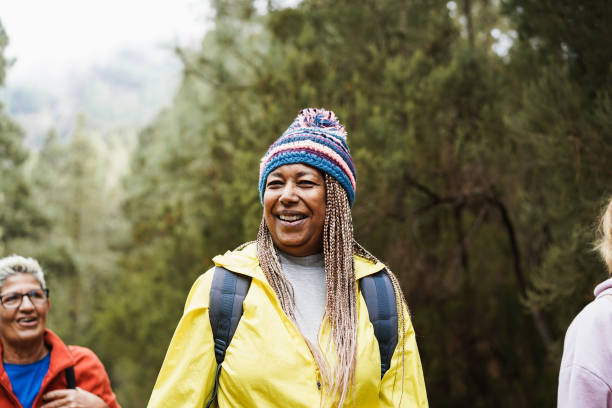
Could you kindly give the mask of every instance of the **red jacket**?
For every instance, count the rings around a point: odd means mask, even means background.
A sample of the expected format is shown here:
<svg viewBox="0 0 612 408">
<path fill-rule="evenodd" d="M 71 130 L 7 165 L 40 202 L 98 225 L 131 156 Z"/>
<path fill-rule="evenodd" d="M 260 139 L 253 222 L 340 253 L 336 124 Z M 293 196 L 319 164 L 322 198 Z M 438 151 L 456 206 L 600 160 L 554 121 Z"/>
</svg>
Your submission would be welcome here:
<svg viewBox="0 0 612 408">
<path fill-rule="evenodd" d="M 84 347 L 74 346 L 67 347 L 57 335 L 47 328 L 45 335 L 45 342 L 51 349 L 49 369 L 42 382 L 41 389 L 34 401 L 33 408 L 39 407 L 43 404 L 42 395 L 52 390 L 68 388 L 64 370 L 70 366 L 74 367 L 77 387 L 84 389 L 102 398 L 110 408 L 120 408 L 110 385 L 110 381 L 102 363 L 92 351 Z M 13 393 L 9 378 L 0 361 L 0 408 L 11 408 L 15 407 L 22 408 L 21 404 Z M 2 346 L 0 342 L 0 355 L 2 352 Z"/>
</svg>

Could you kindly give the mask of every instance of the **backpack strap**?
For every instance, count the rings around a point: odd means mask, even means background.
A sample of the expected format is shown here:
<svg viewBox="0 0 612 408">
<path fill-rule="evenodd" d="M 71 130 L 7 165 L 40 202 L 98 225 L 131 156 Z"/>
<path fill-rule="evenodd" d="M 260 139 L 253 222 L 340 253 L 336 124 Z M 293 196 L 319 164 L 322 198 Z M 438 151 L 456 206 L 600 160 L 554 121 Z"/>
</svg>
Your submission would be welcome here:
<svg viewBox="0 0 612 408">
<path fill-rule="evenodd" d="M 251 278 L 231 271 L 222 267 L 217 266 L 214 271 L 214 275 L 210 292 L 209 307 L 209 315 L 214 341 L 215 357 L 218 365 L 216 371 L 214 387 L 212 395 L 206 406 L 208 408 L 216 398 L 218 389 L 219 378 L 222 364 L 224 360 L 226 350 L 236 330 L 238 324 L 243 313 L 243 301 L 248 291 L 251 282 Z"/>
<path fill-rule="evenodd" d="M 76 380 L 75 375 L 74 368 L 75 367 L 71 366 L 64 370 L 67 384 L 67 389 L 76 389 Z"/>
<path fill-rule="evenodd" d="M 390 367 L 391 359 L 398 342 L 398 318 L 396 296 L 393 285 L 385 269 L 360 279 L 360 289 L 366 303 L 370 320 L 373 326 L 375 336 L 379 344 L 381 363 L 381 379 Z"/>
</svg>

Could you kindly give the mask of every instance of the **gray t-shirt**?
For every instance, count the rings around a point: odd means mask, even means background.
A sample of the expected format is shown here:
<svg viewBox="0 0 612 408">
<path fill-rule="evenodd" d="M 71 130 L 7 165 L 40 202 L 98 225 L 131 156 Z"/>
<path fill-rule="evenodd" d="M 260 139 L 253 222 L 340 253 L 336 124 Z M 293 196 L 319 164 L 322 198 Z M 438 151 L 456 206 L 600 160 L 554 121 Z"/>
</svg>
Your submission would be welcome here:
<svg viewBox="0 0 612 408">
<path fill-rule="evenodd" d="M 318 334 L 325 310 L 326 298 L 326 284 L 323 253 L 302 257 L 292 256 L 279 251 L 280 260 L 283 274 L 293 286 L 295 302 L 295 317 L 300 330 L 305 337 L 318 348 Z"/>
</svg>

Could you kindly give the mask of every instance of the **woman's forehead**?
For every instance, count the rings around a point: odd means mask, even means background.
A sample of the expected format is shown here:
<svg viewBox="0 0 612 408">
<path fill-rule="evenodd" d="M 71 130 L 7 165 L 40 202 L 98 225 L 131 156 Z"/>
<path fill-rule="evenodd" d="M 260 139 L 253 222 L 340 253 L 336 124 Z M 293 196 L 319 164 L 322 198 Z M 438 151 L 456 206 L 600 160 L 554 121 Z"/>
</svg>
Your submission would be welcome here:
<svg viewBox="0 0 612 408">
<path fill-rule="evenodd" d="M 18 273 L 8 277 L 5 281 L 3 285 L 0 289 L 0 291 L 5 291 L 15 289 L 22 287 L 40 287 L 40 283 L 32 274 L 26 273 Z"/>
<path fill-rule="evenodd" d="M 320 170 L 308 165 L 301 163 L 293 163 L 289 164 L 283 165 L 277 168 L 270 173 L 269 176 L 279 176 L 277 177 L 290 176 L 315 175 L 323 177 L 322 173 Z"/>
</svg>

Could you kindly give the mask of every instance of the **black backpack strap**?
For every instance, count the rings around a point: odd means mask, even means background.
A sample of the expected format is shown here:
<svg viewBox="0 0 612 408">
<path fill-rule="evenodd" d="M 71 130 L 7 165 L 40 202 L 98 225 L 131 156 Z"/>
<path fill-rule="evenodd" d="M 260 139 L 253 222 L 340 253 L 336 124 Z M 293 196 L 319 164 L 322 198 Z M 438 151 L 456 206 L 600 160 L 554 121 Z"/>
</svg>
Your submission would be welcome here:
<svg viewBox="0 0 612 408">
<path fill-rule="evenodd" d="M 233 272 L 221 267 L 216 267 L 214 273 L 210 294 L 209 305 L 209 315 L 214 341 L 215 357 L 218 365 L 216 371 L 214 389 L 211 397 L 206 406 L 208 408 L 215 399 L 217 394 L 219 377 L 226 350 L 236 330 L 238 324 L 243 313 L 243 301 L 248 291 L 251 281 L 250 277 Z"/>
<path fill-rule="evenodd" d="M 74 368 L 75 367 L 71 366 L 65 369 L 65 375 L 68 389 L 76 389 L 76 380 L 75 375 Z"/>
<path fill-rule="evenodd" d="M 381 363 L 381 379 L 390 367 L 391 359 L 398 342 L 398 318 L 396 296 L 393 285 L 385 269 L 376 273 L 365 277 L 360 280 L 360 289 L 366 303 L 370 320 L 373 326 L 375 336 L 379 344 Z"/>
</svg>

